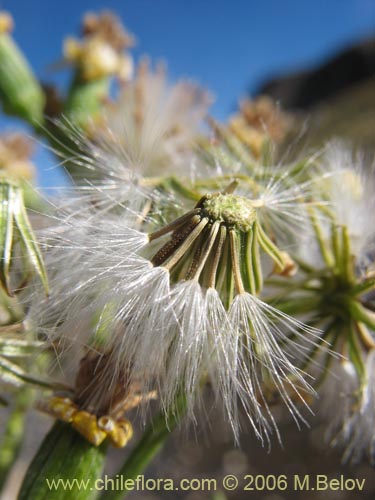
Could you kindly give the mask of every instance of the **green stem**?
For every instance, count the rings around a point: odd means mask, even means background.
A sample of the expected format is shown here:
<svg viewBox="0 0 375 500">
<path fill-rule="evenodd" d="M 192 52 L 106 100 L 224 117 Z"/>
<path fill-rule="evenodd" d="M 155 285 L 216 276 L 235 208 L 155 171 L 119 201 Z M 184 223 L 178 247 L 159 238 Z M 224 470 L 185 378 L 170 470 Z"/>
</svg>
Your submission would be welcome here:
<svg viewBox="0 0 375 500">
<path fill-rule="evenodd" d="M 10 470 L 18 456 L 22 443 L 24 432 L 26 411 L 29 406 L 31 395 L 31 391 L 27 388 L 19 390 L 15 397 L 14 407 L 9 415 L 1 442 L 0 467 L 0 491 L 1 491 L 7 479 Z"/>
<path fill-rule="evenodd" d="M 164 183 L 168 189 L 175 191 L 179 194 L 188 199 L 192 200 L 196 202 L 200 200 L 202 196 L 202 194 L 188 187 L 188 183 L 183 183 L 174 177 L 168 177 Z"/>
<path fill-rule="evenodd" d="M 366 325 L 361 322 L 355 322 L 355 326 L 354 324 L 355 329 L 359 336 L 361 342 L 364 347 L 369 350 L 371 349 L 375 349 L 375 340 L 369 331 Z"/>
<path fill-rule="evenodd" d="M 63 500 L 68 499 L 85 500 L 96 498 L 95 480 L 100 479 L 105 457 L 106 445 L 96 447 L 90 444 L 71 427 L 67 424 L 60 422 L 56 422 L 42 443 L 27 472 L 19 494 L 18 500 L 48 500 Z M 63 484 L 62 481 L 70 481 L 70 483 Z"/>
<path fill-rule="evenodd" d="M 10 297 L 5 291 L 5 290 L 0 287 L 0 310 L 4 311 L 5 317 L 7 319 L 3 322 L 8 325 L 12 325 L 21 322 L 24 318 L 24 312 L 16 297 Z"/>
<path fill-rule="evenodd" d="M 316 268 L 310 265 L 295 255 L 293 255 L 293 259 L 294 261 L 297 265 L 300 270 L 307 274 L 311 274 L 316 272 Z"/>
<path fill-rule="evenodd" d="M 366 370 L 365 365 L 362 354 L 362 351 L 358 342 L 358 336 L 356 332 L 352 321 L 349 326 L 348 333 L 348 339 L 349 357 L 354 366 L 362 384 L 364 382 L 366 375 Z"/>
<path fill-rule="evenodd" d="M 63 109 L 64 115 L 73 121 L 74 125 L 85 129 L 89 120 L 96 117 L 99 113 L 105 101 L 109 94 L 110 78 L 106 76 L 101 78 L 88 81 L 83 80 L 77 72 L 74 78 L 68 93 L 67 99 Z"/>
<path fill-rule="evenodd" d="M 318 297 L 301 297 L 295 298 L 289 300 L 279 301 L 276 300 L 269 303 L 279 310 L 289 315 L 294 316 L 307 313 L 312 313 L 318 310 L 320 305 L 321 299 Z"/>
<path fill-rule="evenodd" d="M 334 222 L 331 226 L 331 243 L 333 251 L 335 263 L 335 267 L 336 273 L 340 276 L 344 276 L 343 263 L 342 259 L 343 257 L 341 235 L 341 228 L 337 225 Z"/>
<path fill-rule="evenodd" d="M 89 173 L 87 168 L 81 165 L 80 162 L 75 160 L 86 153 L 80 142 L 79 134 L 87 136 L 87 128 L 91 120 L 99 116 L 106 100 L 109 96 L 110 78 L 106 77 L 101 78 L 90 81 L 84 81 L 77 72 L 74 76 L 65 102 L 62 111 L 64 118 L 58 123 L 51 121 L 47 123 L 48 127 L 43 128 L 43 134 L 50 144 L 52 150 L 58 157 L 63 159 L 63 166 L 76 183 L 86 179 Z"/>
<path fill-rule="evenodd" d="M 134 479 L 145 470 L 148 465 L 162 448 L 166 439 L 178 424 L 186 409 L 186 398 L 181 395 L 177 398 L 175 406 L 172 412 L 171 410 L 167 416 L 163 411 L 157 416 L 146 430 L 141 439 L 118 473 L 116 474 L 116 478 L 122 475 L 124 489 L 117 491 L 107 491 L 102 494 L 101 500 L 120 500 L 124 499 L 130 490 L 126 490 L 126 480 L 130 480 Z"/>
<path fill-rule="evenodd" d="M 350 237 L 346 226 L 342 226 L 341 230 L 342 244 L 342 257 L 343 275 L 345 278 L 346 282 L 355 283 L 353 260 L 351 253 L 351 246 Z"/>
</svg>

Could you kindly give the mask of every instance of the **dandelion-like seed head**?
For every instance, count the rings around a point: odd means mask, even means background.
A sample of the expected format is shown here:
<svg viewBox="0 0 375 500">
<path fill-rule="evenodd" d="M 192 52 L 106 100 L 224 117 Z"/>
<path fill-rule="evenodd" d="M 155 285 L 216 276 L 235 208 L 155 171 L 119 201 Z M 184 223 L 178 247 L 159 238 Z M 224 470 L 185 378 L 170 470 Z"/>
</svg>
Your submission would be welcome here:
<svg viewBox="0 0 375 500">
<path fill-rule="evenodd" d="M 57 294 L 47 307 L 57 315 L 51 340 L 63 332 L 71 339 L 83 337 L 74 319 L 102 311 L 91 337 L 90 345 L 100 345 L 99 354 L 95 387 L 81 383 L 82 376 L 77 378 L 76 385 L 85 389 L 76 393 L 79 410 L 92 412 L 99 419 L 112 415 L 111 404 L 117 400 L 122 409 L 128 386 L 141 381 L 140 393 L 144 396 L 156 391 L 162 408 L 168 413 L 180 393 L 185 394 L 189 419 L 195 420 L 195 408 L 201 403 L 200 390 L 202 382 L 209 380 L 219 403 L 223 407 L 237 439 L 239 435 L 239 401 L 258 437 L 266 441 L 273 426 L 278 432 L 268 399 L 270 394 L 278 394 L 297 422 L 304 420 L 297 406 L 307 403 L 306 395 L 315 393 L 299 366 L 319 344 L 319 331 L 309 327 L 268 305 L 259 298 L 263 287 L 264 259 L 274 264 L 268 271 L 287 275 L 295 273 L 295 264 L 286 251 L 279 248 L 267 210 L 276 211 L 280 205 L 277 201 L 283 178 L 274 187 L 273 205 L 263 194 L 262 185 L 241 174 L 237 177 L 223 175 L 219 182 L 199 178 L 194 189 L 173 180 L 176 193 L 173 210 L 163 188 L 151 188 L 152 198 L 141 197 L 137 203 L 118 204 L 112 212 L 93 206 L 80 218 L 76 205 L 66 217 L 66 230 L 58 231 L 56 249 L 50 241 L 51 266 L 57 268 L 53 280 L 57 287 Z M 69 247 L 72 257 L 80 265 L 69 273 L 70 284 L 67 289 L 63 252 L 64 246 Z M 302 198 L 299 192 L 286 195 L 288 207 Z M 79 371 L 80 375 L 93 368 L 87 357 Z M 188 201 L 177 203 L 185 195 Z"/>
<path fill-rule="evenodd" d="M 286 252 L 281 252 L 263 230 L 258 215 L 259 200 L 253 200 L 244 196 L 233 194 L 239 182 L 233 181 L 223 192 L 209 193 L 203 196 L 193 209 L 164 227 L 149 235 L 149 240 L 154 241 L 169 233 L 171 238 L 152 256 L 151 261 L 154 266 L 161 266 L 170 271 L 172 283 L 182 280 L 197 280 L 204 288 L 217 288 L 227 307 L 231 304 L 234 294 L 240 294 L 246 291 L 256 295 L 262 287 L 262 272 L 259 253 L 261 248 L 273 260 L 280 273 L 285 272 L 286 268 L 291 269 L 291 260 Z"/>
<path fill-rule="evenodd" d="M 126 88 L 120 112 L 113 114 L 104 131 L 98 130 L 82 161 L 92 173 L 92 183 L 87 204 L 78 199 L 65 213 L 66 228 L 57 239 L 59 248 L 50 253 L 57 270 L 53 280 L 57 287 L 56 297 L 48 307 L 58 313 L 52 338 L 64 332 L 70 338 L 83 338 L 74 318 L 96 314 L 90 344 L 97 345 L 100 331 L 100 357 L 108 360 L 102 367 L 94 395 L 92 387 L 80 395 L 79 406 L 100 418 L 107 415 L 108 399 L 116 400 L 123 373 L 130 385 L 141 380 L 143 396 L 156 390 L 161 408 L 168 414 L 180 393 L 186 398 L 188 415 L 194 422 L 196 408 L 201 402 L 200 390 L 203 382 L 209 381 L 219 404 L 223 408 L 238 440 L 241 405 L 258 437 L 264 440 L 276 425 L 268 396 L 278 394 L 297 422 L 304 420 L 299 409 L 314 392 L 300 366 L 307 366 L 310 353 L 321 347 L 320 331 L 305 325 L 261 300 L 265 274 L 293 275 L 297 266 L 282 244 L 282 235 L 305 227 L 312 198 L 312 179 L 304 164 L 276 169 L 233 154 L 231 136 L 227 138 L 222 157 L 208 147 L 197 159 L 197 165 L 191 163 L 192 148 L 181 147 L 180 139 L 194 137 L 191 126 L 200 120 L 190 120 L 187 110 L 196 109 L 193 115 L 197 119 L 202 116 L 202 93 L 182 92 L 190 105 L 174 107 L 185 100 L 165 96 L 164 74 L 145 70 Z M 70 271 L 67 279 L 63 255 L 64 246 L 69 248 L 78 267 Z M 160 120 L 160 105 L 167 102 L 169 112 Z M 185 86 L 171 89 L 179 96 Z"/>
</svg>

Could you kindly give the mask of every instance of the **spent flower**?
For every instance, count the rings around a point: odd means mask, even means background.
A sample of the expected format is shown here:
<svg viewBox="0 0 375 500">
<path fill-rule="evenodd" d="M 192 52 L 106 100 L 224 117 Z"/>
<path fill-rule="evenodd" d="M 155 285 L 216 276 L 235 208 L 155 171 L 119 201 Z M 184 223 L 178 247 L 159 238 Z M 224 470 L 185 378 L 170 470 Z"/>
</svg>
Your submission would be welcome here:
<svg viewBox="0 0 375 500">
<path fill-rule="evenodd" d="M 131 80 L 133 69 L 132 57 L 127 51 L 134 43 L 133 37 L 124 29 L 118 19 L 111 12 L 104 12 L 98 15 L 92 13 L 86 14 L 83 21 L 82 32 L 83 37 L 81 41 L 71 37 L 66 39 L 64 45 L 64 55 L 66 60 L 76 65 L 79 69 L 80 75 L 82 79 L 88 81 L 98 79 L 105 76 L 114 75 L 125 81 Z"/>
<path fill-rule="evenodd" d="M 304 420 L 299 408 L 307 393 L 315 394 L 305 375 L 297 366 L 306 356 L 299 343 L 307 343 L 313 352 L 320 343 L 319 332 L 290 317 L 264 302 L 257 296 L 263 287 L 263 257 L 274 263 L 274 271 L 286 274 L 294 272 L 290 257 L 274 243 L 273 223 L 267 212 L 276 213 L 288 220 L 291 205 L 304 207 L 304 186 L 288 186 L 283 192 L 281 179 L 254 190 L 250 177 L 247 183 L 242 179 L 234 180 L 224 189 L 201 195 L 195 205 L 186 200 L 179 206 L 179 200 L 186 191 L 176 189 L 174 208 L 182 214 L 173 218 L 163 191 L 154 188 L 152 202 L 147 204 L 147 210 L 137 211 L 132 200 L 128 199 L 126 205 L 112 205 L 112 212 L 82 206 L 82 216 L 76 204 L 53 235 L 50 229 L 46 244 L 51 248 L 46 254 L 53 292 L 46 303 L 37 296 L 36 306 L 30 308 L 30 320 L 39 326 L 48 319 L 47 332 L 54 343 L 57 339 L 83 342 L 80 317 L 103 311 L 90 331 L 92 345 L 97 345 L 99 332 L 102 355 L 108 360 L 95 393 L 88 391 L 81 405 L 100 415 L 101 398 L 107 398 L 124 373 L 130 385 L 142 380 L 142 394 L 157 392 L 162 407 L 168 412 L 181 392 L 186 396 L 189 416 L 193 418 L 196 404 L 200 399 L 200 386 L 207 378 L 225 409 L 236 436 L 239 430 L 238 397 L 257 435 L 266 440 L 272 427 L 277 427 L 265 395 L 268 390 L 276 390 L 296 420 Z M 66 274 L 66 260 L 70 252 L 74 268 Z M 150 192 L 138 194 L 140 199 L 148 200 Z M 197 182 L 201 190 L 205 182 L 200 178 Z M 234 194 L 238 186 L 240 194 Z"/>
<path fill-rule="evenodd" d="M 288 132 L 291 130 L 293 122 L 292 117 L 278 107 L 269 96 L 261 96 L 254 100 L 245 99 L 240 103 L 238 112 L 229 119 L 229 129 L 237 136 L 239 140 L 249 148 L 255 157 L 260 157 L 264 146 L 267 141 L 271 141 L 276 144 L 281 143 L 285 138 Z"/>
<path fill-rule="evenodd" d="M 323 220 L 318 218 L 316 209 L 311 209 L 311 225 L 316 235 L 302 247 L 296 257 L 300 271 L 296 277 L 294 286 L 284 288 L 279 279 L 272 281 L 273 286 L 281 287 L 273 300 L 285 312 L 302 317 L 305 322 L 323 330 L 322 338 L 329 342 L 335 351 L 343 356 L 343 360 L 334 362 L 331 373 L 329 369 L 332 359 L 324 358 L 318 378 L 321 393 L 331 433 L 336 432 L 333 442 L 346 448 L 344 460 L 360 461 L 365 453 L 373 460 L 374 428 L 373 424 L 374 400 L 371 387 L 373 378 L 373 351 L 375 347 L 375 316 L 373 298 L 375 288 L 374 269 L 374 242 L 373 207 L 375 202 L 372 179 L 358 163 L 353 162 L 347 151 L 331 144 L 327 149 L 328 153 L 323 159 L 325 168 L 330 167 L 332 174 L 321 187 L 325 199 L 330 201 L 329 205 L 323 207 L 327 217 Z M 337 404 L 343 410 L 337 412 Z"/>
<path fill-rule="evenodd" d="M 19 133 L 9 133 L 0 135 L 0 176 L 9 178 L 15 180 L 31 180 L 35 177 L 36 170 L 34 165 L 30 158 L 34 148 L 30 139 Z"/>
</svg>

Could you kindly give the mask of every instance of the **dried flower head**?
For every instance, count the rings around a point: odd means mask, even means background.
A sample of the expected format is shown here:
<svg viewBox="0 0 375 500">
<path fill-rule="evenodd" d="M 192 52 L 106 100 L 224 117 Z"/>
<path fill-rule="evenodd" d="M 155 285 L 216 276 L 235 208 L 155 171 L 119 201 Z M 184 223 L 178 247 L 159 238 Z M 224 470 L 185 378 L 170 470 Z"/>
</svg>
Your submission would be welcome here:
<svg viewBox="0 0 375 500">
<path fill-rule="evenodd" d="M 15 180 L 32 180 L 34 177 L 36 172 L 35 167 L 30 158 L 34 149 L 33 145 L 30 139 L 19 133 L 8 133 L 0 136 L 0 175 Z"/>
<path fill-rule="evenodd" d="M 291 260 L 286 252 L 282 252 L 267 233 L 273 220 L 267 216 L 267 211 L 282 212 L 283 203 L 287 200 L 287 219 L 291 200 L 302 196 L 303 190 L 275 201 L 279 195 L 276 188 L 266 195 L 261 191 L 253 198 L 254 191 L 244 183 L 241 194 L 234 194 L 238 184 L 235 180 L 224 191 L 204 194 L 188 211 L 166 223 L 163 219 L 173 213 L 161 191 L 155 189 L 150 204 L 142 194 L 148 210 L 137 211 L 133 201 L 128 198 L 127 205 L 113 205 L 114 211 L 97 211 L 95 206 L 80 215 L 78 209 L 67 215 L 65 222 L 48 241 L 51 251 L 47 256 L 54 292 L 47 303 L 36 300 L 38 305 L 30 308 L 30 320 L 37 324 L 50 323 L 46 330 L 51 339 L 83 341 L 79 318 L 103 311 L 90 335 L 94 343 L 100 331 L 101 354 L 108 360 L 94 397 L 91 391 L 87 391 L 85 406 L 94 399 L 95 413 L 101 407 L 101 401 L 111 395 L 123 372 L 131 384 L 141 380 L 143 394 L 157 391 L 162 407 L 167 410 L 172 407 L 180 391 L 187 397 L 189 415 L 193 418 L 195 405 L 200 398 L 200 385 L 208 379 L 224 407 L 236 436 L 239 428 L 237 397 L 241 402 L 257 435 L 266 440 L 271 427 L 277 428 L 264 393 L 277 391 L 296 420 L 304 420 L 298 408 L 307 393 L 315 393 L 297 365 L 319 344 L 319 331 L 309 327 L 268 305 L 256 296 L 262 290 L 263 276 L 261 253 L 275 264 L 274 271 L 284 272 L 291 267 Z M 73 267 L 66 273 L 66 258 Z M 302 341 L 309 346 L 309 350 L 299 347 Z"/>
<path fill-rule="evenodd" d="M 123 26 L 117 17 L 111 11 L 105 11 L 100 14 L 90 13 L 85 14 L 82 24 L 82 34 L 84 37 L 91 36 L 99 37 L 110 45 L 119 52 L 124 49 L 128 49 L 134 46 L 134 38 Z"/>
<path fill-rule="evenodd" d="M 155 70 L 151 69 L 148 61 L 144 60 L 138 65 L 136 77 L 130 84 L 124 86 L 119 97 L 106 111 L 104 121 L 104 126 L 93 132 L 93 140 L 102 145 L 106 145 L 108 152 L 124 165 L 127 165 L 142 176 L 164 175 L 172 171 L 175 173 L 187 163 L 196 139 L 200 131 L 201 124 L 207 113 L 212 100 L 210 94 L 199 86 L 186 81 L 182 81 L 174 85 L 168 85 L 165 68 L 159 64 Z"/>
<path fill-rule="evenodd" d="M 69 122 L 60 123 L 64 134 L 70 137 L 76 148 L 74 152 L 67 147 L 63 148 L 63 160 L 75 161 L 75 178 L 82 188 L 81 196 L 95 198 L 95 204 L 111 205 L 122 203 L 135 196 L 138 191 L 147 192 L 151 197 L 149 185 L 153 188 L 166 182 L 166 176 L 177 177 L 190 172 L 185 166 L 193 163 L 195 144 L 201 130 L 202 122 L 207 113 L 211 100 L 210 94 L 198 86 L 188 82 L 182 81 L 174 85 L 168 84 L 164 68 L 160 65 L 154 70 L 150 69 L 148 62 L 144 61 L 139 65 L 135 79 L 124 86 L 115 101 L 106 105 L 101 119 L 92 124 L 88 134 Z"/>
<path fill-rule="evenodd" d="M 232 116 L 229 122 L 229 128 L 252 152 L 256 157 L 260 157 L 264 143 L 270 140 L 275 143 L 279 143 L 283 141 L 290 130 L 293 122 L 292 117 L 281 110 L 273 101 L 269 96 L 261 96 L 254 100 L 246 99 L 241 102 L 239 112 Z"/>
<path fill-rule="evenodd" d="M 40 404 L 40 408 L 55 417 L 69 424 L 95 446 L 99 446 L 107 438 L 113 446 L 120 448 L 126 446 L 133 434 L 132 424 L 128 419 L 124 418 L 124 414 L 143 403 L 155 398 L 157 394 L 153 392 L 146 395 L 141 393 L 139 384 L 130 384 L 129 379 L 123 371 L 119 371 L 110 381 L 106 375 L 110 361 L 110 352 L 102 353 L 100 347 L 93 346 L 84 353 L 79 363 L 75 381 L 71 390 L 63 395 L 53 396 Z"/>
<path fill-rule="evenodd" d="M 13 30 L 14 24 L 13 18 L 12 17 L 9 13 L 4 11 L 0 11 L 0 34 L 5 33 L 9 33 Z"/>
<path fill-rule="evenodd" d="M 125 30 L 115 15 L 105 11 L 104 13 L 97 15 L 90 13 L 85 16 L 83 21 L 82 32 L 83 38 L 81 41 L 71 37 L 67 38 L 64 43 L 64 55 L 66 60 L 74 64 L 79 68 L 80 76 L 87 81 L 93 80 L 110 75 L 115 75 L 124 81 L 130 80 L 133 72 L 133 64 L 131 56 L 127 51 L 134 43 L 133 37 Z"/>
</svg>

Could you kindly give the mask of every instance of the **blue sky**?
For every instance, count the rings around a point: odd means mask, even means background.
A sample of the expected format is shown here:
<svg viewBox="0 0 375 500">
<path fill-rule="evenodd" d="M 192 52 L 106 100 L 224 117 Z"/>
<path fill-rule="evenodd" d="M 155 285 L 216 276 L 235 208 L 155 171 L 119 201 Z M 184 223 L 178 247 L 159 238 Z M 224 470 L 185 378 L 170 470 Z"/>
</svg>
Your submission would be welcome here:
<svg viewBox="0 0 375 500">
<path fill-rule="evenodd" d="M 270 77 L 319 63 L 339 49 L 374 32 L 375 20 L 375 0 L 109 0 L 105 2 L 100 0 L 65 0 L 61 1 L 41 0 L 0 0 L 0 8 L 10 11 L 15 19 L 16 26 L 14 37 L 27 56 L 39 78 L 52 81 L 64 88 L 69 78 L 69 71 L 53 73 L 48 69 L 49 65 L 60 58 L 63 36 L 77 33 L 82 14 L 88 10 L 95 11 L 110 9 L 117 13 L 131 32 L 137 37 L 138 43 L 134 53 L 136 60 L 145 53 L 155 60 L 161 59 L 167 61 L 171 80 L 187 77 L 211 89 L 216 98 L 212 113 L 217 119 L 225 119 L 233 110 L 239 98 Z M 46 171 L 55 165 L 53 159 L 45 152 L 39 150 L 36 158 L 40 168 L 39 183 L 45 186 L 58 185 L 62 179 L 56 168 Z M 19 124 L 15 121 L 0 115 L 0 130 Z"/>
</svg>

